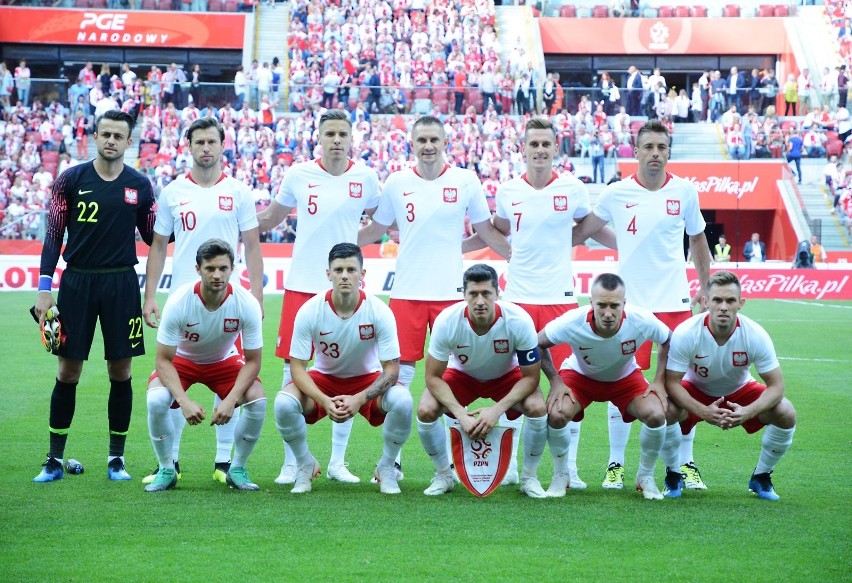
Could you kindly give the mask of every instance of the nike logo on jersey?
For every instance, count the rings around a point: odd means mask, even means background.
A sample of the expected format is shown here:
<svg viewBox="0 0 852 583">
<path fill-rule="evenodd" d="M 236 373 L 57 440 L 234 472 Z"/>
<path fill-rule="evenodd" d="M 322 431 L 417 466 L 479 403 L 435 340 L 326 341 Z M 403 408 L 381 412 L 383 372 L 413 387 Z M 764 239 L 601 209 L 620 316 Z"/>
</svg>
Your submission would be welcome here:
<svg viewBox="0 0 852 583">
<path fill-rule="evenodd" d="M 637 204 L 639 203 L 634 203 L 632 204 L 627 204 L 626 203 L 625 208 L 629 209 L 634 207 L 639 205 Z"/>
<path fill-rule="evenodd" d="M 198 325 L 200 323 L 198 322 L 194 323 L 189 323 L 185 326 L 189 327 L 193 327 Z"/>
<path fill-rule="evenodd" d="M 523 203 L 523 201 L 519 201 L 521 202 L 513 202 L 512 201 L 511 206 L 515 206 L 519 205 Z"/>
<path fill-rule="evenodd" d="M 308 188 L 310 189 L 315 188 L 321 185 L 319 184 L 308 184 Z"/>
<path fill-rule="evenodd" d="M 700 355 L 695 355 L 695 358 L 698 359 L 703 359 L 708 357 L 710 355 L 698 356 Z"/>
<path fill-rule="evenodd" d="M 141 342 L 131 343 L 131 348 L 135 348 L 139 346 Z"/>
<path fill-rule="evenodd" d="M 183 202 L 179 202 L 179 206 L 184 206 L 188 204 L 190 204 L 191 201 L 181 201 Z"/>
<path fill-rule="evenodd" d="M 86 194 L 91 193 L 94 191 L 92 190 L 81 190 L 83 189 L 78 190 L 78 196 L 83 196 Z"/>
<path fill-rule="evenodd" d="M 403 192 L 403 196 L 405 197 L 414 194 L 413 190 L 412 192 Z"/>
<path fill-rule="evenodd" d="M 470 345 L 458 345 L 457 344 L 456 349 L 462 349 L 470 347 Z"/>
<path fill-rule="evenodd" d="M 328 335 L 332 333 L 332 331 L 327 331 L 329 332 L 320 332 L 319 334 L 320 336 L 324 336 Z"/>
</svg>

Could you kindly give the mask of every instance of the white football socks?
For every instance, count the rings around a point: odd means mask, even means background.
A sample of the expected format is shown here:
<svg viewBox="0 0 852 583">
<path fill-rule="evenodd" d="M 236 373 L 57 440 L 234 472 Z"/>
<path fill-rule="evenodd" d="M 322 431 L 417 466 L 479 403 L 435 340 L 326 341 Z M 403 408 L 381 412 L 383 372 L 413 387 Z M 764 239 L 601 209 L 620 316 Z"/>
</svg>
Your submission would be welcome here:
<svg viewBox="0 0 852 583">
<path fill-rule="evenodd" d="M 640 447 L 639 464 L 637 474 L 637 478 L 648 475 L 653 476 L 655 465 L 666 438 L 666 425 L 654 428 L 649 427 L 645 424 L 641 424 L 639 437 Z"/>
<path fill-rule="evenodd" d="M 624 467 L 625 465 L 625 453 L 630 434 L 632 424 L 624 422 L 620 411 L 613 403 L 609 402 L 607 408 L 610 452 L 609 463 L 617 463 Z"/>
<path fill-rule="evenodd" d="M 578 469 L 577 462 L 577 454 L 580 437 L 581 427 L 581 422 L 577 421 L 570 421 L 567 426 L 570 432 L 570 440 L 567 455 L 567 469 L 576 473 Z"/>
<path fill-rule="evenodd" d="M 219 425 L 215 425 L 216 439 L 217 441 L 215 463 L 226 463 L 231 461 L 231 455 L 234 445 L 236 427 L 239 421 L 241 407 L 237 406 L 234 410 L 232 418 L 227 424 Z M 214 408 L 220 404 L 222 400 L 218 395 L 215 395 L 214 402 Z"/>
<path fill-rule="evenodd" d="M 274 409 L 276 424 L 280 434 L 292 450 L 297 465 L 307 465 L 312 463 L 312 459 L 307 442 L 307 428 L 301 404 L 295 397 L 287 393 L 279 392 L 276 396 L 274 403 Z"/>
<path fill-rule="evenodd" d="M 235 428 L 234 455 L 231 467 L 244 468 L 247 460 L 254 448 L 260 435 L 265 415 L 267 399 L 264 397 L 245 404 L 241 407 L 243 409 Z"/>
<path fill-rule="evenodd" d="M 553 460 L 553 471 L 554 475 L 561 473 L 567 473 L 569 466 L 568 458 L 571 447 L 572 432 L 569 424 L 562 428 L 555 428 L 548 426 L 547 431 L 547 440 Z"/>
<path fill-rule="evenodd" d="M 660 451 L 660 456 L 667 467 L 673 471 L 679 472 L 680 463 L 679 452 L 681 437 L 681 427 L 679 423 L 676 423 L 666 426 L 664 442 Z"/>
<path fill-rule="evenodd" d="M 773 425 L 767 425 L 764 430 L 761 451 L 757 466 L 754 472 L 756 474 L 771 472 L 792 444 L 795 427 L 788 429 L 783 429 Z"/>
<path fill-rule="evenodd" d="M 523 461 L 523 477 L 535 477 L 537 474 L 537 469 L 541 460 L 541 456 L 547 442 L 547 415 L 539 417 L 527 417 L 523 429 L 523 448 L 524 452 Z"/>
<path fill-rule="evenodd" d="M 417 418 L 418 435 L 425 451 L 432 461 L 435 467 L 438 472 L 445 472 L 449 471 L 450 463 L 447 453 L 445 433 L 444 427 L 440 420 L 432 422 L 424 422 Z"/>
<path fill-rule="evenodd" d="M 408 388 L 400 385 L 394 385 L 382 396 L 382 407 L 387 413 L 382 429 L 383 443 L 382 457 L 378 465 L 392 467 L 399 455 L 402 447 L 410 434 L 412 422 L 413 399 Z"/>
<path fill-rule="evenodd" d="M 160 468 L 174 468 L 173 447 L 172 441 L 175 435 L 170 407 L 173 400 L 169 391 L 164 387 L 156 387 L 148 390 L 146 395 L 147 407 L 147 415 L 149 434 Z"/>
<path fill-rule="evenodd" d="M 692 430 L 687 434 L 681 437 L 679 449 L 679 456 L 680 466 L 694 461 L 694 455 L 693 450 L 695 435 L 697 426 L 693 426 Z"/>
<path fill-rule="evenodd" d="M 332 435 L 331 437 L 332 447 L 329 466 L 340 465 L 344 464 L 346 451 L 354 420 L 354 418 L 352 418 L 340 423 L 332 422 Z"/>
</svg>

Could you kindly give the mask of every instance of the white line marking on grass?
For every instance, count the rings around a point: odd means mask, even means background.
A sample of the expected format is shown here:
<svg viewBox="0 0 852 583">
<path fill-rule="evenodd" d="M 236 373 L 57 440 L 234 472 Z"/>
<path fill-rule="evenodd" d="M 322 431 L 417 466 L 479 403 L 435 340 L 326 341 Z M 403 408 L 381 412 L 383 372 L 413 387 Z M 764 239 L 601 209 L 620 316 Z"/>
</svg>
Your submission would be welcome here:
<svg viewBox="0 0 852 583">
<path fill-rule="evenodd" d="M 799 361 L 813 362 L 836 363 L 849 363 L 849 360 L 839 359 L 808 358 L 796 357 L 778 357 L 777 356 L 778 360 Z"/>
<path fill-rule="evenodd" d="M 843 309 L 852 310 L 852 306 L 846 305 L 839 305 L 827 304 L 809 301 L 810 302 L 803 301 L 791 300 L 787 300 L 779 299 L 778 302 L 797 304 L 802 305 L 823 307 L 827 307 L 839 309 Z"/>
</svg>

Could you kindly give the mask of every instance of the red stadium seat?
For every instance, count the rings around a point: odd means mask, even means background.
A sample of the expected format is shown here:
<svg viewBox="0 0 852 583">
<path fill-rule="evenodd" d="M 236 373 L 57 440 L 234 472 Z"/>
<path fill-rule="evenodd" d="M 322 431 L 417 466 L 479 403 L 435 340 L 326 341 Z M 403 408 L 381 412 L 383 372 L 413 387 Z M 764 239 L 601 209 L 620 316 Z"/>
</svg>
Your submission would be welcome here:
<svg viewBox="0 0 852 583">
<path fill-rule="evenodd" d="M 224 0 L 208 0 L 208 11 L 215 12 L 225 12 Z"/>
<path fill-rule="evenodd" d="M 240 3 L 239 0 L 225 0 L 224 5 L 224 10 L 227 12 L 237 12 Z"/>
<path fill-rule="evenodd" d="M 658 18 L 669 18 L 673 17 L 674 13 L 674 9 L 669 6 L 659 6 L 658 9 Z"/>
<path fill-rule="evenodd" d="M 560 17 L 569 18 L 575 18 L 577 14 L 576 11 L 576 7 L 573 5 L 562 5 L 559 12 Z"/>
<path fill-rule="evenodd" d="M 593 7 L 592 13 L 592 17 L 597 18 L 609 18 L 609 10 L 608 6 L 604 5 L 597 5 Z"/>
<path fill-rule="evenodd" d="M 619 144 L 617 148 L 617 154 L 618 158 L 633 158 L 633 148 L 628 144 Z"/>
<path fill-rule="evenodd" d="M 779 4 L 774 6 L 774 16 L 779 17 L 786 17 L 790 15 L 790 9 L 788 5 Z"/>
<path fill-rule="evenodd" d="M 696 5 L 692 7 L 692 17 L 707 17 L 707 7 L 703 6 Z"/>
<path fill-rule="evenodd" d="M 674 16 L 678 18 L 686 18 L 691 16 L 691 11 L 689 6 L 678 6 L 674 8 Z"/>
<path fill-rule="evenodd" d="M 140 9 L 145 10 L 157 10 L 157 0 L 142 0 L 140 5 Z"/>
<path fill-rule="evenodd" d="M 450 97 L 451 90 L 449 86 L 445 84 L 437 84 L 433 86 L 432 93 L 432 99 L 436 101 L 448 101 Z M 428 94 L 426 97 L 429 98 Z"/>
<path fill-rule="evenodd" d="M 469 89 L 467 92 L 467 106 L 473 106 L 477 113 L 481 112 L 483 108 L 483 100 L 481 92 L 477 89 Z"/>
<path fill-rule="evenodd" d="M 774 17 L 774 10 L 773 6 L 769 5 L 761 5 L 758 7 L 757 16 L 760 17 Z"/>
<path fill-rule="evenodd" d="M 829 140 L 826 146 L 826 157 L 836 156 L 840 156 L 844 145 L 842 141 L 836 138 Z"/>
<path fill-rule="evenodd" d="M 739 5 L 733 4 L 729 4 L 724 7 L 723 12 L 723 17 L 740 17 L 740 9 Z"/>
<path fill-rule="evenodd" d="M 144 143 L 140 145 L 140 157 L 155 157 L 159 149 L 157 143 Z"/>
<path fill-rule="evenodd" d="M 105 9 L 107 8 L 107 4 L 106 0 L 90 0 L 90 7 L 96 9 Z"/>
<path fill-rule="evenodd" d="M 798 122 L 797 122 L 793 120 L 785 120 L 781 122 L 780 126 L 782 130 L 782 131 L 786 132 L 789 128 L 794 128 L 794 129 L 798 127 Z"/>
<path fill-rule="evenodd" d="M 415 88 L 413 99 L 431 99 L 431 89 L 423 87 L 418 87 L 420 88 Z"/>
<path fill-rule="evenodd" d="M 75 0 L 74 5 L 77 8 L 89 8 L 89 0 Z"/>
</svg>

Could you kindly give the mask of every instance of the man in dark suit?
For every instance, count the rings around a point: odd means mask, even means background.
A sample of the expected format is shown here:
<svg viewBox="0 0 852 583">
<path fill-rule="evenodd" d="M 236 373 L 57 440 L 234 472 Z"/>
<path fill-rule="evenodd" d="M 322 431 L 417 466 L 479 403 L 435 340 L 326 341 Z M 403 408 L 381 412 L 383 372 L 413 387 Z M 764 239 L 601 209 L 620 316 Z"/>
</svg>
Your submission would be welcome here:
<svg viewBox="0 0 852 583">
<path fill-rule="evenodd" d="M 628 70 L 628 76 L 625 85 L 625 93 L 627 97 L 627 113 L 632 116 L 641 115 L 641 103 L 644 91 L 642 76 L 636 67 L 631 65 Z"/>
<path fill-rule="evenodd" d="M 758 233 L 753 233 L 750 241 L 746 242 L 743 253 L 745 259 L 750 262 L 764 262 L 766 259 L 765 243 L 760 241 L 760 237 Z"/>
<path fill-rule="evenodd" d="M 737 67 L 732 67 L 730 70 L 730 75 L 727 80 L 728 93 L 729 97 L 728 104 L 735 104 L 738 112 L 742 112 L 742 98 L 745 86 L 745 76 L 739 73 Z"/>
</svg>

